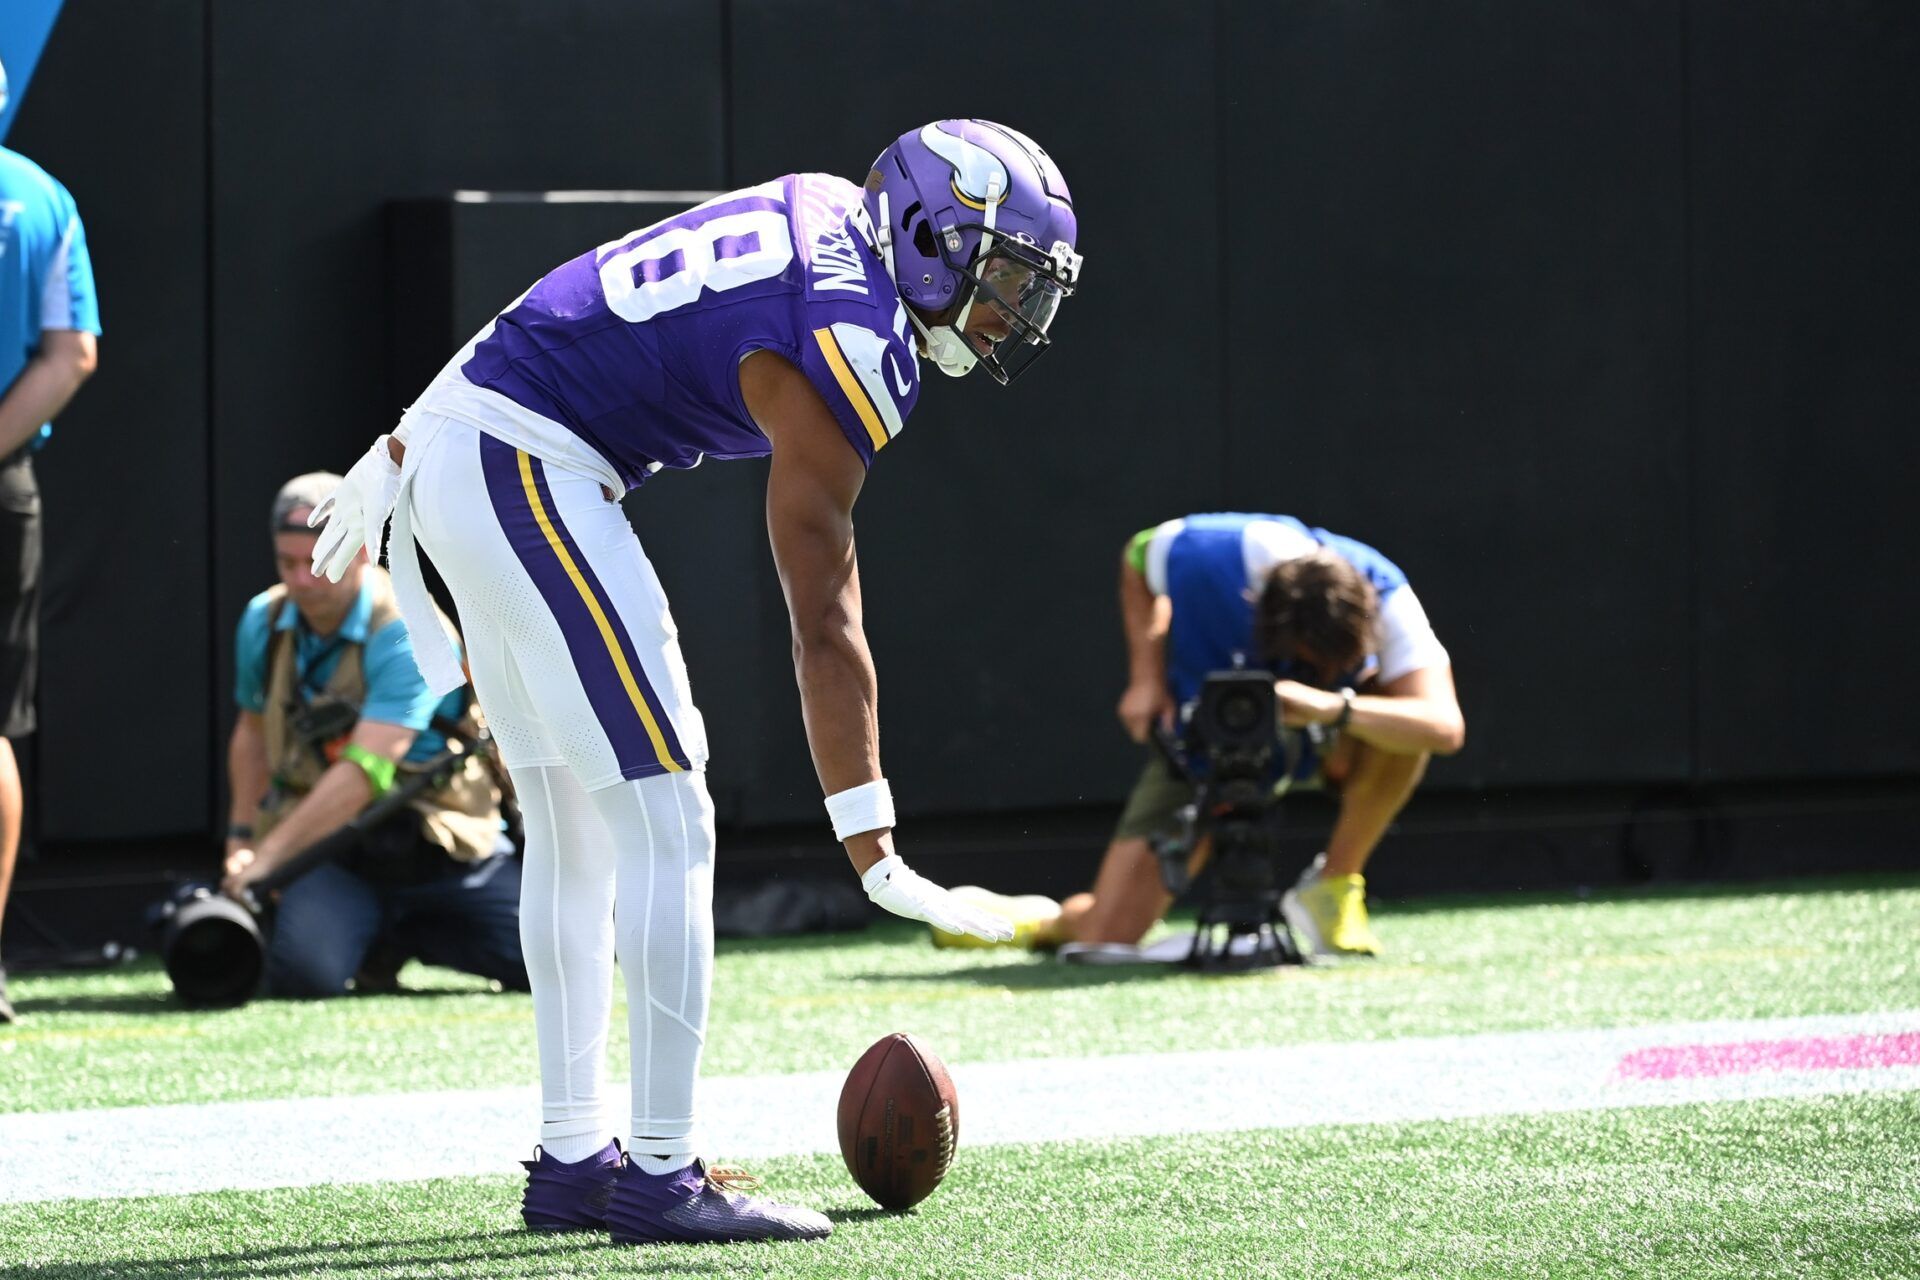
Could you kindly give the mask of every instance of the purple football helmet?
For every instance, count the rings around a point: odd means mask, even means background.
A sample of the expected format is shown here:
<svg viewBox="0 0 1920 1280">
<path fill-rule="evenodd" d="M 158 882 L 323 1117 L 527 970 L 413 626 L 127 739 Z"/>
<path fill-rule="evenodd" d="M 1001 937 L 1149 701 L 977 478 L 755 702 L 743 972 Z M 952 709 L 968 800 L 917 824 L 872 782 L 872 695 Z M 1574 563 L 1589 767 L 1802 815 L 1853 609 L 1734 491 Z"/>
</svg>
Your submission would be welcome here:
<svg viewBox="0 0 1920 1280">
<path fill-rule="evenodd" d="M 934 363 L 949 376 L 962 376 L 980 362 L 1003 386 L 1029 367 L 1049 346 L 1048 328 L 1062 298 L 1073 293 L 1083 259 L 1075 250 L 1076 222 L 1068 189 L 1057 167 L 1042 149 L 1025 135 L 986 120 L 941 120 L 903 135 L 877 157 L 866 183 L 864 202 L 888 268 Z M 983 356 L 963 332 L 974 304 L 991 305 L 1010 328 L 1007 337 Z"/>
</svg>

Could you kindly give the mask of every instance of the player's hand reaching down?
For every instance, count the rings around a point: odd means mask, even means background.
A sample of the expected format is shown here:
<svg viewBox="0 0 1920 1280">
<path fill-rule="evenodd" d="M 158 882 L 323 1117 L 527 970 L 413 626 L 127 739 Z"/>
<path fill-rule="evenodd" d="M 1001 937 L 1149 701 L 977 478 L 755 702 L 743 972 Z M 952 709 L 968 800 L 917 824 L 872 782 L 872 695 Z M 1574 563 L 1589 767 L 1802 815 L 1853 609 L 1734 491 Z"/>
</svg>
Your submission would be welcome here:
<svg viewBox="0 0 1920 1280">
<path fill-rule="evenodd" d="M 861 880 L 871 902 L 901 917 L 924 922 L 943 932 L 969 935 L 993 942 L 1009 941 L 1014 935 L 1013 922 L 969 904 L 915 872 L 896 854 L 890 854 L 869 868 Z"/>
<path fill-rule="evenodd" d="M 314 547 L 312 572 L 338 583 L 363 547 L 367 549 L 370 561 L 377 562 L 386 521 L 396 502 L 402 473 L 389 448 L 391 437 L 383 434 L 346 474 L 338 488 L 310 514 L 309 527 L 325 525 Z"/>
</svg>

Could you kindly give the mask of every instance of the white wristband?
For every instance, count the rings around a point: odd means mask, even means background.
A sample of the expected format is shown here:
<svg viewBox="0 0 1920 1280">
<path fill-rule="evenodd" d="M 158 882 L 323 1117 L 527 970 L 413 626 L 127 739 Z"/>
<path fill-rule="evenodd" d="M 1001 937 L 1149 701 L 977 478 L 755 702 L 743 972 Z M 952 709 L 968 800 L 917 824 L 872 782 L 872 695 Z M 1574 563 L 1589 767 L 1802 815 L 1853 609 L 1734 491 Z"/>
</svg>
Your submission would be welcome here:
<svg viewBox="0 0 1920 1280">
<path fill-rule="evenodd" d="M 826 796 L 825 803 L 837 839 L 843 841 L 854 835 L 869 831 L 890 828 L 895 825 L 895 815 L 890 789 L 887 780 L 883 778 Z"/>
</svg>

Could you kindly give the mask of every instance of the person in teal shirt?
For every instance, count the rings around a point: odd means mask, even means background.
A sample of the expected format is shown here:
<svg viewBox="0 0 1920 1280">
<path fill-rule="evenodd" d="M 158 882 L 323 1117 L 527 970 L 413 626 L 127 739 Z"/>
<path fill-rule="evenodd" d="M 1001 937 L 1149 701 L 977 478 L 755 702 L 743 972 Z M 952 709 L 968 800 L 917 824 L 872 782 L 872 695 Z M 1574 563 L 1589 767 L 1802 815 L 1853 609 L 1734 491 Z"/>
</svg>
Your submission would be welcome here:
<svg viewBox="0 0 1920 1280">
<path fill-rule="evenodd" d="M 97 366 L 100 317 L 85 234 L 74 200 L 62 184 L 26 156 L 0 146 L 0 550 L 0 918 L 3 922 L 22 827 L 23 795 L 12 740 L 35 731 L 42 510 L 31 455 L 51 430 L 50 424 Z M 0 968 L 0 1025 L 14 1020 Z M 5 69 L 0 67 L 0 111 L 6 103 Z"/>
<path fill-rule="evenodd" d="M 271 522 L 280 583 L 250 600 L 236 629 L 236 722 L 229 748 L 230 808 L 223 890 L 240 899 L 268 877 L 280 882 L 267 952 L 267 984 L 275 995 L 323 996 L 394 985 L 399 966 L 411 957 L 484 976 L 512 990 L 527 988 L 518 930 L 519 862 L 502 822 L 499 791 L 483 762 L 470 756 L 402 807 L 375 821 L 367 812 L 395 789 L 449 752 L 449 734 L 462 747 L 474 736 L 463 690 L 435 696 L 415 665 L 411 640 L 385 570 L 359 559 L 337 584 L 311 572 L 315 535 L 305 521 L 340 478 L 315 472 L 289 481 L 275 499 Z"/>
</svg>

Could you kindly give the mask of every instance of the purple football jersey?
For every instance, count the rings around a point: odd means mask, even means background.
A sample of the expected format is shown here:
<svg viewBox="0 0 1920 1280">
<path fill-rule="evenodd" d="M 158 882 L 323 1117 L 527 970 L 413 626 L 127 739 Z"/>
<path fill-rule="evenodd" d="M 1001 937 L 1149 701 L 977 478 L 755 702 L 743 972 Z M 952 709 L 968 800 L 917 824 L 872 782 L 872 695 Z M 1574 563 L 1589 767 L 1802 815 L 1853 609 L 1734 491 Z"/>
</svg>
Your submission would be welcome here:
<svg viewBox="0 0 1920 1280">
<path fill-rule="evenodd" d="M 858 186 L 830 175 L 800 174 L 722 196 L 569 261 L 545 276 L 477 338 L 458 376 L 568 430 L 607 460 L 630 489 L 661 468 L 690 468 L 704 459 L 764 456 L 771 448 L 742 403 L 737 366 L 750 351 L 772 350 L 802 370 L 831 407 L 847 439 L 865 462 L 900 430 L 919 395 L 917 356 L 903 305 L 876 248 Z"/>
</svg>

